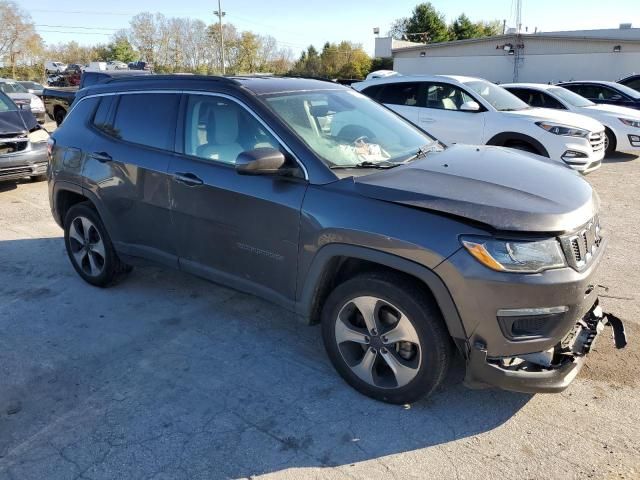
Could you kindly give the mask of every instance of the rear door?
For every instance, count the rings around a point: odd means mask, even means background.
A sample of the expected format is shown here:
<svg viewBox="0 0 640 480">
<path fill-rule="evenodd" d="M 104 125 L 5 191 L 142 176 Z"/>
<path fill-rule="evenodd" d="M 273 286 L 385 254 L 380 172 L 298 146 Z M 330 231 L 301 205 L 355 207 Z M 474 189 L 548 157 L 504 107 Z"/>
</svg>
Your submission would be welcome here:
<svg viewBox="0 0 640 480">
<path fill-rule="evenodd" d="M 184 96 L 179 139 L 176 150 L 183 152 L 170 160 L 172 206 L 172 224 L 176 239 L 181 269 L 239 289 L 259 294 L 277 301 L 292 301 L 295 294 L 301 204 L 307 188 L 306 179 L 272 176 L 255 176 L 239 175 L 235 170 L 235 160 L 241 152 L 261 147 L 279 148 L 295 166 L 295 161 L 265 125 L 254 116 L 249 109 L 229 96 L 192 94 Z"/>
<path fill-rule="evenodd" d="M 422 82 L 396 82 L 370 87 L 371 88 L 382 87 L 373 92 L 377 101 L 384 104 L 399 114 L 413 123 L 419 126 L 419 118 L 420 108 L 424 106 L 424 91 Z"/>
<path fill-rule="evenodd" d="M 169 198 L 169 183 L 167 172 L 173 153 L 177 114 L 180 97 L 179 93 L 130 93 L 102 97 L 93 120 L 93 129 L 97 134 L 85 162 L 83 174 L 87 180 L 87 186 L 99 200 L 103 216 L 113 240 L 119 250 L 128 254 L 145 257 L 177 267 L 177 259 L 172 238 Z"/>
</svg>

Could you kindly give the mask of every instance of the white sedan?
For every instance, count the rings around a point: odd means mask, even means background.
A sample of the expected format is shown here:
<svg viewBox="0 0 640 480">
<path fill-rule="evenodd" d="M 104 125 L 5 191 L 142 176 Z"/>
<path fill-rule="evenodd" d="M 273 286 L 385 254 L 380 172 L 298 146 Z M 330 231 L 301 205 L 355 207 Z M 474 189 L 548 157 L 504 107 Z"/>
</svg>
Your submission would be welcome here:
<svg viewBox="0 0 640 480">
<path fill-rule="evenodd" d="M 605 148 L 607 154 L 617 151 L 640 151 L 640 111 L 620 106 L 601 104 L 596 104 L 585 98 L 563 87 L 545 84 L 523 83 L 502 84 L 501 86 L 520 98 L 531 106 L 569 111 L 591 117 L 605 126 Z"/>
</svg>

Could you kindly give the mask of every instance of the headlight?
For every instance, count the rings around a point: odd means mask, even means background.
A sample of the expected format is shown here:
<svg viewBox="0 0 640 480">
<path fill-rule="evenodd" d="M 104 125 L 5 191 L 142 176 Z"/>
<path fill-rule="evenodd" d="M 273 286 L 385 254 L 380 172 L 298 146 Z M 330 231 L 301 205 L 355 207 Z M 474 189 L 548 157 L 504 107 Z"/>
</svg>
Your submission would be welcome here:
<svg viewBox="0 0 640 480">
<path fill-rule="evenodd" d="M 29 132 L 28 137 L 30 142 L 32 143 L 36 143 L 45 142 L 49 139 L 49 135 L 46 130 L 42 128 L 39 128 Z"/>
<path fill-rule="evenodd" d="M 539 241 L 521 241 L 501 240 L 478 237 L 463 237 L 461 241 L 463 245 L 471 255 L 484 265 L 494 270 L 508 272 L 535 273 L 550 269 L 559 268 L 566 266 L 565 256 L 557 239 L 550 239 Z"/>
<path fill-rule="evenodd" d="M 551 133 L 558 135 L 576 137 L 588 137 L 590 132 L 587 130 L 583 129 L 560 124 L 553 123 L 547 122 L 536 122 L 536 125 Z"/>
<path fill-rule="evenodd" d="M 635 120 L 623 118 L 619 118 L 620 121 L 624 124 L 631 127 L 640 128 L 640 120 Z"/>
</svg>

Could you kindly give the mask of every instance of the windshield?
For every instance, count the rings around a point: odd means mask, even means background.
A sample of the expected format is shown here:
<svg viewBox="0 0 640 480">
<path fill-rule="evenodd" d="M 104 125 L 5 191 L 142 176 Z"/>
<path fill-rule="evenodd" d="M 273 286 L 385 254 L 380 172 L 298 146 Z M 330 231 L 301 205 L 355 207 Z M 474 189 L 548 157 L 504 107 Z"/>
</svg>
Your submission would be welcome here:
<svg viewBox="0 0 640 480">
<path fill-rule="evenodd" d="M 632 98 L 636 99 L 640 99 L 640 92 L 624 85 L 620 84 L 614 84 L 615 88 L 621 92 L 622 93 Z"/>
<path fill-rule="evenodd" d="M 549 88 L 549 92 L 553 93 L 557 97 L 573 106 L 578 107 L 584 107 L 593 106 L 596 104 L 589 100 L 567 89 L 560 87 L 552 87 L 554 88 Z"/>
<path fill-rule="evenodd" d="M 28 89 L 41 90 L 45 87 L 35 82 L 27 81 L 22 81 L 24 82 L 19 82 L 22 86 Z"/>
<path fill-rule="evenodd" d="M 480 80 L 476 80 L 472 81 L 464 82 L 464 84 L 478 94 L 485 100 L 491 104 L 497 111 L 513 111 L 522 110 L 530 108 L 529 105 L 522 101 L 514 95 L 501 87 L 486 81 Z"/>
<path fill-rule="evenodd" d="M 0 92 L 0 112 L 15 111 L 18 109 L 17 107 L 9 97 L 3 93 Z"/>
<path fill-rule="evenodd" d="M 369 98 L 353 90 L 310 91 L 281 94 L 266 97 L 266 103 L 291 129 L 301 137 L 311 150 L 331 168 L 350 167 L 359 165 L 394 164 L 407 160 L 430 148 L 438 148 L 440 144 L 436 140 Z"/>
<path fill-rule="evenodd" d="M 0 85 L 0 90 L 1 90 L 5 93 L 28 93 L 27 91 L 23 86 L 16 82 L 1 82 Z"/>
</svg>

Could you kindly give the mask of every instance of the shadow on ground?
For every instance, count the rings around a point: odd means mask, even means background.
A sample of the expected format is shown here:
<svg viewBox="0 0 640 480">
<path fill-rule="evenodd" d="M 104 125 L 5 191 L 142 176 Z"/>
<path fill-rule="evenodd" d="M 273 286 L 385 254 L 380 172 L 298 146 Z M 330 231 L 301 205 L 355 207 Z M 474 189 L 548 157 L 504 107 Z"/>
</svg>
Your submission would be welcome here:
<svg viewBox="0 0 640 480">
<path fill-rule="evenodd" d="M 620 163 L 629 162 L 637 159 L 639 157 L 635 154 L 628 153 L 622 152 L 615 152 L 607 157 L 603 158 L 603 163 Z"/>
<path fill-rule="evenodd" d="M 110 289 L 97 289 L 82 283 L 66 260 L 62 238 L 0 242 L 0 407 L 0 478 L 93 478 L 198 478 L 243 477 L 297 467 L 324 467 L 348 464 L 445 443 L 495 429 L 526 405 L 531 396 L 497 391 L 470 391 L 461 385 L 463 365 L 457 361 L 443 388 L 432 397 L 406 408 L 379 403 L 357 394 L 336 375 L 325 356 L 318 328 L 301 325 L 292 314 L 255 298 L 181 274 L 150 267 L 138 267 L 127 280 Z"/>
</svg>

